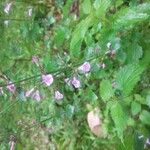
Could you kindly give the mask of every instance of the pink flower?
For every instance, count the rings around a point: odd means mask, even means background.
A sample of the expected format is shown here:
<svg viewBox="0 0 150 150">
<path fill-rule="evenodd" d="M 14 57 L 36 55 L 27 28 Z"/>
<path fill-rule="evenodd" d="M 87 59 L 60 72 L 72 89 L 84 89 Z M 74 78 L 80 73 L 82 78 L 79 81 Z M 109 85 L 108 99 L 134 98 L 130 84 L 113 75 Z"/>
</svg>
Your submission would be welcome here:
<svg viewBox="0 0 150 150">
<path fill-rule="evenodd" d="M 10 150 L 15 150 L 15 142 L 13 140 L 9 142 Z"/>
<path fill-rule="evenodd" d="M 45 85 L 50 86 L 53 82 L 54 80 L 52 75 L 50 74 L 46 74 L 48 75 L 42 75 L 42 81 Z"/>
<path fill-rule="evenodd" d="M 32 63 L 35 63 L 37 66 L 39 62 L 39 57 L 37 56 L 32 56 Z"/>
<path fill-rule="evenodd" d="M 71 84 L 76 88 L 80 88 L 81 85 L 79 80 L 75 77 L 73 77 L 72 81 L 71 79 Z"/>
<path fill-rule="evenodd" d="M 55 91 L 55 98 L 56 100 L 60 100 L 63 99 L 64 95 L 63 97 L 63 94 L 58 91 Z"/>
<path fill-rule="evenodd" d="M 82 73 L 86 73 L 90 71 L 91 70 L 91 66 L 89 62 L 86 62 L 82 64 L 78 69 L 78 70 L 84 72 Z"/>
<path fill-rule="evenodd" d="M 25 95 L 26 97 L 30 97 L 32 94 L 34 90 L 34 88 L 33 88 L 30 90 L 26 91 Z"/>
<path fill-rule="evenodd" d="M 7 3 L 4 9 L 4 12 L 8 14 L 9 14 L 10 9 L 12 5 L 12 3 Z"/>
<path fill-rule="evenodd" d="M 32 98 L 39 102 L 41 100 L 41 96 L 39 90 L 37 90 L 33 93 Z"/>
<path fill-rule="evenodd" d="M 7 86 L 7 88 L 10 92 L 14 93 L 16 90 L 16 88 L 14 84 L 11 83 L 13 82 L 9 82 Z"/>
</svg>

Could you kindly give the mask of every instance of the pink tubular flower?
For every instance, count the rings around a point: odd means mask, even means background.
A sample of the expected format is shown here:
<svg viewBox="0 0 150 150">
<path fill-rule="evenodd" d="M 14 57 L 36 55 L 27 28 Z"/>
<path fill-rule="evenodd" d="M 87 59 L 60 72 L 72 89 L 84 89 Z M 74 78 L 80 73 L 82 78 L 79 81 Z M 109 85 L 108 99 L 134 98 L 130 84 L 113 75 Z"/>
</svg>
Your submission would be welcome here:
<svg viewBox="0 0 150 150">
<path fill-rule="evenodd" d="M 4 9 L 4 12 L 8 14 L 9 14 L 10 9 L 12 5 L 12 3 L 7 3 Z"/>
<path fill-rule="evenodd" d="M 14 84 L 11 83 L 13 82 L 9 82 L 7 86 L 7 88 L 10 92 L 14 93 L 16 90 L 16 88 Z"/>
<path fill-rule="evenodd" d="M 50 74 L 46 74 L 48 75 L 42 75 L 42 81 L 45 85 L 50 86 L 53 82 L 54 80 L 52 75 Z"/>
<path fill-rule="evenodd" d="M 82 73 L 86 73 L 90 71 L 91 70 L 91 66 L 89 62 L 86 62 L 82 64 L 78 69 L 78 70 L 84 72 Z"/>
<path fill-rule="evenodd" d="M 75 77 L 73 77 L 72 81 L 71 79 L 71 84 L 76 88 L 80 88 L 81 85 L 79 80 Z"/>
<path fill-rule="evenodd" d="M 63 94 L 58 91 L 55 91 L 55 98 L 56 100 L 60 100 L 63 99 L 64 95 L 63 97 Z"/>
<path fill-rule="evenodd" d="M 32 98 L 39 102 L 41 100 L 41 96 L 39 90 L 37 90 L 33 93 Z"/>
</svg>

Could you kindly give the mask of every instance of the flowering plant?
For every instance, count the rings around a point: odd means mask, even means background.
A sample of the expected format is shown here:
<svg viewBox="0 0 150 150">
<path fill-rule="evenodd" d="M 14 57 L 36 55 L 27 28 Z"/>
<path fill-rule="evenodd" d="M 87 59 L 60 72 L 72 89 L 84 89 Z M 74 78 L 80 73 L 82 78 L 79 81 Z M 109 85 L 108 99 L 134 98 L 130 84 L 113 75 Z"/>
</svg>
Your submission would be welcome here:
<svg viewBox="0 0 150 150">
<path fill-rule="evenodd" d="M 102 150 L 113 149 L 117 150 L 124 149 L 148 149 L 150 146 L 150 110 L 150 84 L 149 71 L 150 57 L 149 44 L 150 44 L 149 35 L 150 4 L 148 0 L 143 1 L 127 0 L 73 0 L 39 1 L 35 0 L 31 1 L 8 1 L 2 0 L 0 10 L 0 32 L 1 36 L 0 43 L 1 46 L 0 55 L 0 149 L 41 149 L 45 150 L 50 149 L 99 149 L 100 146 Z"/>
</svg>

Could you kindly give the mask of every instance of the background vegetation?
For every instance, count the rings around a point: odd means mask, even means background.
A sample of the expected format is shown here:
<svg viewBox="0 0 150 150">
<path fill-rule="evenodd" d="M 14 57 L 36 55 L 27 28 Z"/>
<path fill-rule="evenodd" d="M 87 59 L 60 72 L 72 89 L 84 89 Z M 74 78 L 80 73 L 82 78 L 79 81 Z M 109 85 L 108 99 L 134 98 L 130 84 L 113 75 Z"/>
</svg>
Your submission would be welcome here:
<svg viewBox="0 0 150 150">
<path fill-rule="evenodd" d="M 38 0 L 17 0 L 11 1 L 1 0 L 0 5 L 0 109 L 0 149 L 3 150 L 11 149 L 13 147 L 18 150 L 58 150 L 137 150 L 148 149 L 150 145 L 150 104 L 150 21 L 150 4 L 149 0 Z M 98 122 L 98 128 L 94 129 L 90 125 L 88 113 L 95 110 L 95 114 L 90 117 Z M 53 77 L 53 83 L 48 86 L 44 80 L 42 75 L 51 74 Z M 88 70 L 83 69 L 84 62 L 88 64 Z M 60 93 L 55 94 L 58 90 Z M 98 116 L 94 115 L 98 112 Z"/>
</svg>

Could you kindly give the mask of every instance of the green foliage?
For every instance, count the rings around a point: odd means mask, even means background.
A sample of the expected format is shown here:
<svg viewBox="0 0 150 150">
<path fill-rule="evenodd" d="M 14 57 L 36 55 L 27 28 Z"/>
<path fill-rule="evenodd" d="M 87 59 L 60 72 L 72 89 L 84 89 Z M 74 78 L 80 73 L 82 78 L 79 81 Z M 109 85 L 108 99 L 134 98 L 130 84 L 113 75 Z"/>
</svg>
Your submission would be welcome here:
<svg viewBox="0 0 150 150">
<path fill-rule="evenodd" d="M 71 55 L 75 56 L 79 56 L 81 47 L 81 44 L 89 27 L 94 23 L 93 16 L 91 16 L 93 15 L 89 16 L 80 22 L 75 29 L 72 35 L 72 38 L 70 44 Z"/>
<path fill-rule="evenodd" d="M 133 101 L 131 105 L 131 112 L 133 116 L 138 114 L 141 110 L 141 105 L 138 103 Z"/>
<path fill-rule="evenodd" d="M 0 3 L 0 108 L 0 150 L 10 149 L 9 142 L 10 144 L 12 134 L 16 139 L 15 149 L 19 150 L 26 149 L 48 149 L 91 150 L 95 149 L 110 150 L 121 150 L 144 149 L 145 140 L 150 136 L 150 86 L 150 70 L 149 72 L 150 64 L 150 30 L 149 26 L 150 12 L 150 2 L 147 0 L 143 1 L 137 0 L 73 0 L 33 0 L 31 1 L 27 0 L 13 1 L 9 13 L 4 12 L 6 5 L 9 1 L 3 0 Z M 99 109 L 100 125 L 97 125 L 101 131 L 100 137 L 97 137 L 90 129 L 87 122 L 87 116 L 88 112 L 95 109 Z M 46 74 L 52 74 L 54 79 L 53 85 L 48 86 L 44 85 L 41 77 Z M 33 96 L 27 97 L 26 92 L 32 89 L 39 91 L 41 100 L 36 100 Z M 90 69 L 85 73 L 78 68 L 86 62 L 90 63 Z M 13 82 L 16 88 L 14 94 L 7 88 L 9 82 Z M 80 88 L 75 88 L 71 81 L 75 76 L 80 84 Z M 56 90 L 63 94 L 63 99 L 57 100 L 55 96 Z M 38 57 L 38 62 L 34 63 L 32 59 L 34 55 Z M 27 14 L 32 7 L 32 15 Z M 67 77 L 70 80 L 66 81 Z"/>
<path fill-rule="evenodd" d="M 102 80 L 102 82 L 100 84 L 100 94 L 101 96 L 104 101 L 108 101 L 112 96 L 113 98 L 114 92 L 114 91 L 111 84 L 109 80 Z"/>
<path fill-rule="evenodd" d="M 123 140 L 123 133 L 125 129 L 127 120 L 127 114 L 125 114 L 125 113 L 122 108 L 122 107 L 118 102 L 114 102 L 114 103 L 111 107 L 111 116 L 113 120 L 115 125 L 115 129 L 117 132 L 118 136 L 121 140 L 122 142 Z"/>
<path fill-rule="evenodd" d="M 140 117 L 139 115 L 140 119 L 144 125 L 145 124 L 150 125 L 150 112 L 149 112 L 145 110 L 143 110 L 140 115 Z"/>
<path fill-rule="evenodd" d="M 134 64 L 135 65 L 131 64 L 126 66 L 125 66 L 118 71 L 120 72 L 117 72 L 116 79 L 117 84 L 119 89 L 123 91 L 122 92 L 125 94 L 123 95 L 129 95 L 132 91 L 137 82 L 140 80 L 140 76 L 144 69 L 144 68 L 141 67 L 141 66 Z"/>
<path fill-rule="evenodd" d="M 130 29 L 134 27 L 134 26 L 139 24 L 149 18 L 149 13 L 148 15 L 150 8 L 149 10 L 150 6 L 149 4 L 140 4 L 142 5 L 137 5 L 139 6 L 123 9 L 121 9 L 123 10 L 119 12 L 119 16 L 118 13 L 114 24 L 114 29 L 117 30 L 122 30 L 123 28 L 126 29 Z"/>
</svg>

